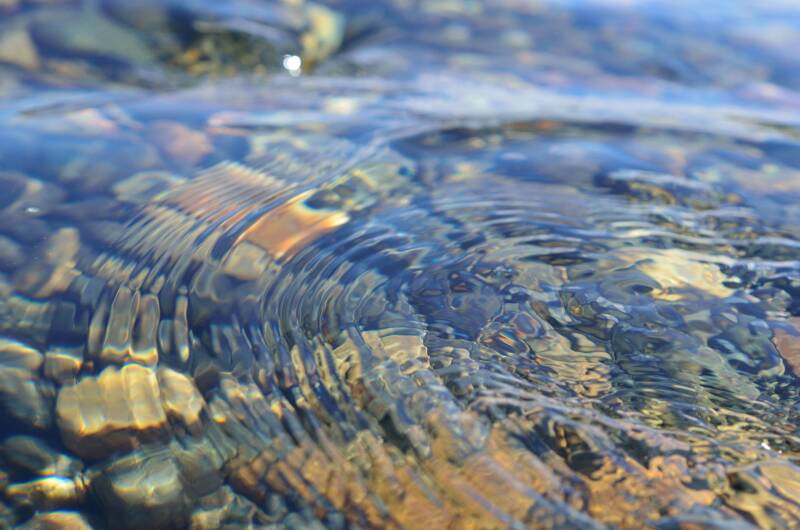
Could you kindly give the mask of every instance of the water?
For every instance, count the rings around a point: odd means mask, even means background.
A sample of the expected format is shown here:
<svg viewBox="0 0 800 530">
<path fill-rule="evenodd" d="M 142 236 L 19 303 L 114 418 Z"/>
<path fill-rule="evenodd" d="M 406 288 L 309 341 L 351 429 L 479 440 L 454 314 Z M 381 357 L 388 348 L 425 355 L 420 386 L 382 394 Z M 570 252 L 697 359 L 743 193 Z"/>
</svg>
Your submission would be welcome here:
<svg viewBox="0 0 800 530">
<path fill-rule="evenodd" d="M 624 2 L 425 0 L 302 2 L 172 0 L 160 2 L 0 0 L 0 487 L 0 526 L 34 528 L 724 528 L 800 528 L 800 97 L 800 10 L 790 2 Z"/>
</svg>

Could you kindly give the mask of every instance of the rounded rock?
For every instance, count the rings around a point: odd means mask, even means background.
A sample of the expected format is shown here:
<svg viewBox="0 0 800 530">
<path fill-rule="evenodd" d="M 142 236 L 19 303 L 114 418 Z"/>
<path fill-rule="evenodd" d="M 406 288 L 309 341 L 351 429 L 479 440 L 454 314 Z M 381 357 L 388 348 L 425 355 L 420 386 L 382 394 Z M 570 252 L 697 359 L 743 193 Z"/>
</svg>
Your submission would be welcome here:
<svg viewBox="0 0 800 530">
<path fill-rule="evenodd" d="M 190 501 L 185 494 L 185 487 L 181 480 L 181 474 L 177 462 L 167 450 L 148 454 L 140 452 L 128 455 L 108 465 L 93 482 L 92 487 L 93 494 L 99 500 L 111 528 L 132 529 L 148 528 L 153 529 L 187 527 L 191 505 Z"/>
<path fill-rule="evenodd" d="M 51 512 L 41 513 L 37 514 L 22 526 L 20 530 L 92 530 L 92 526 L 81 513 L 69 511 L 53 511 Z"/>
<path fill-rule="evenodd" d="M 58 396 L 56 411 L 57 420 L 64 443 L 71 451 L 84 458 L 101 459 L 117 451 L 134 449 L 142 443 L 159 437 L 163 434 L 167 418 L 160 401 L 160 392 L 155 370 L 135 364 L 129 364 L 120 368 L 108 367 L 96 377 L 85 377 L 76 384 L 62 388 Z"/>
</svg>

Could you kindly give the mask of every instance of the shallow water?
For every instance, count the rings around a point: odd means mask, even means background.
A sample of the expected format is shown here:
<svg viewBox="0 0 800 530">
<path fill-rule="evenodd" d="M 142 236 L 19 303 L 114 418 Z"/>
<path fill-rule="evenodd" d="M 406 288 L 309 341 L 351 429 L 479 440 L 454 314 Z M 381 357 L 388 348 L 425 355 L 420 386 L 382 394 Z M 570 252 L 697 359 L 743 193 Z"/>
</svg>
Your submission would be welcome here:
<svg viewBox="0 0 800 530">
<path fill-rule="evenodd" d="M 0 458 L 0 526 L 35 528 L 703 528 L 800 528 L 800 57 L 800 10 L 790 2 L 671 2 L 468 0 L 294 1 L 0 1 Z"/>
</svg>

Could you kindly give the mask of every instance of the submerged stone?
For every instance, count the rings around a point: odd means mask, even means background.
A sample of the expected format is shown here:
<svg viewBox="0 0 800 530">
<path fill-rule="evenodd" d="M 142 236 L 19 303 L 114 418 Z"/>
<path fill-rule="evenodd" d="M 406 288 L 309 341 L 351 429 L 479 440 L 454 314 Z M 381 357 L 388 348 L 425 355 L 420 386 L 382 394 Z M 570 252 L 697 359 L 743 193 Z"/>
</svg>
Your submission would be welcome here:
<svg viewBox="0 0 800 530">
<path fill-rule="evenodd" d="M 91 530 L 94 528 L 83 515 L 77 512 L 67 511 L 51 511 L 53 512 L 37 513 L 20 528 L 24 530 Z"/>
<path fill-rule="evenodd" d="M 24 343 L 15 340 L 0 337 L 0 366 L 5 367 L 13 367 L 33 372 L 37 372 L 42 365 L 44 357 L 38 350 Z"/>
<path fill-rule="evenodd" d="M 40 67 L 41 59 L 27 29 L 21 25 L 9 27 L 0 27 L 0 62 L 4 62 L 18 66 L 27 69 L 32 70 Z"/>
<path fill-rule="evenodd" d="M 182 482 L 181 474 L 178 464 L 169 451 L 151 453 L 135 453 L 118 460 L 103 468 L 102 473 L 92 482 L 92 493 L 98 498 L 109 525 L 115 528 L 137 530 L 143 528 L 161 529 L 186 527 L 191 509 L 190 499 L 185 492 L 188 485 Z"/>
<path fill-rule="evenodd" d="M 171 420 L 180 422 L 194 432 L 198 432 L 201 428 L 200 421 L 200 414 L 206 403 L 191 378 L 181 373 L 165 367 L 158 369 L 157 377 L 160 387 L 162 403 L 165 412 Z"/>
<path fill-rule="evenodd" d="M 135 364 L 129 364 L 120 368 L 108 367 L 97 376 L 86 376 L 75 384 L 62 388 L 59 393 L 56 409 L 57 420 L 62 439 L 71 451 L 84 458 L 99 459 L 121 450 L 132 450 L 142 442 L 163 436 L 167 418 L 161 404 L 159 385 L 155 370 Z"/>
<path fill-rule="evenodd" d="M 5 494 L 15 505 L 32 507 L 38 510 L 52 510 L 62 508 L 79 506 L 83 501 L 86 493 L 86 488 L 81 477 L 74 478 L 51 476 L 22 483 L 12 484 L 6 488 Z"/>
<path fill-rule="evenodd" d="M 17 242 L 10 238 L 0 235 L 0 270 L 5 271 L 12 271 L 22 266 L 25 262 L 25 255 L 23 249 Z"/>
<path fill-rule="evenodd" d="M 148 46 L 132 31 L 90 10 L 67 10 L 55 9 L 39 12 L 34 18 L 31 29 L 35 42 L 59 54 L 87 54 L 111 57 L 128 61 L 144 63 L 153 61 L 154 55 Z"/>
<path fill-rule="evenodd" d="M 0 406 L 4 411 L 21 424 L 37 430 L 45 430 L 52 426 L 55 391 L 50 383 L 39 380 L 37 374 L 22 368 L 0 367 Z"/>
<path fill-rule="evenodd" d="M 62 348 L 49 350 L 45 356 L 43 371 L 46 377 L 56 383 L 62 384 L 74 383 L 77 376 L 83 364 L 83 350 Z"/>
<path fill-rule="evenodd" d="M 34 475 L 45 476 L 60 476 L 69 477 L 73 476 L 83 468 L 80 461 L 56 450 L 40 438 L 22 435 L 15 435 L 5 439 L 0 446 L 0 453 L 6 461 L 16 467 Z"/>
<path fill-rule="evenodd" d="M 194 130 L 178 122 L 158 121 L 151 124 L 149 128 L 149 136 L 158 147 L 168 156 L 174 160 L 193 166 L 201 162 L 203 158 L 213 152 L 213 146 L 208 138 L 202 131 Z"/>
</svg>

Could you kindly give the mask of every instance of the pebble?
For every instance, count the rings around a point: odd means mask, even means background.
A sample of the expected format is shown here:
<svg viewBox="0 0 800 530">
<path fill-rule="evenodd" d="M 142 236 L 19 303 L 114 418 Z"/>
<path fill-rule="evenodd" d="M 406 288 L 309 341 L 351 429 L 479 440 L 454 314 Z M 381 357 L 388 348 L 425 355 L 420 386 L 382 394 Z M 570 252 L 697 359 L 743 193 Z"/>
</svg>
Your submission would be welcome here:
<svg viewBox="0 0 800 530">
<path fill-rule="evenodd" d="M 44 363 L 44 373 L 45 377 L 54 382 L 62 385 L 70 383 L 74 383 L 83 363 L 83 353 L 82 349 L 74 348 L 76 349 L 56 349 L 50 350 L 46 353 Z"/>
<path fill-rule="evenodd" d="M 262 276 L 271 263 L 269 255 L 260 247 L 247 241 L 243 241 L 237 245 L 226 255 L 222 265 L 222 270 L 228 275 L 243 281 L 249 281 L 254 280 Z"/>
<path fill-rule="evenodd" d="M 169 28 L 169 18 L 168 9 L 160 2 L 156 0 L 140 0 L 133 4 L 128 0 L 108 0 L 104 3 L 104 7 L 112 17 L 120 22 L 133 27 L 150 32 L 161 31 L 167 31 Z"/>
<path fill-rule="evenodd" d="M 39 513 L 21 526 L 21 530 L 91 530 L 93 528 L 82 514 L 76 512 L 66 511 L 53 511 L 51 512 Z"/>
<path fill-rule="evenodd" d="M 29 266 L 19 270 L 15 277 L 15 286 L 17 290 L 31 297 L 42 299 L 47 298 L 56 293 L 63 292 L 79 274 L 74 267 L 76 258 L 80 245 L 80 239 L 77 229 L 70 227 L 64 227 L 51 234 L 40 248 L 38 259 Z"/>
<path fill-rule="evenodd" d="M 106 457 L 117 451 L 134 449 L 143 442 L 157 438 L 163 434 L 167 419 L 161 404 L 158 380 L 155 369 L 134 364 L 129 364 L 120 368 L 108 367 L 97 376 L 84 377 L 77 384 L 63 387 L 58 395 L 56 415 L 63 442 L 75 454 L 88 459 L 98 459 Z"/>
<path fill-rule="evenodd" d="M 339 13 L 319 4 L 309 3 L 306 8 L 306 15 L 310 30 L 301 36 L 301 43 L 303 50 L 303 62 L 310 65 L 319 64 L 336 51 L 340 47 L 344 37 L 345 25 L 344 17 Z"/>
<path fill-rule="evenodd" d="M 189 529 L 194 530 L 215 530 L 226 525 L 248 527 L 254 523 L 260 518 L 267 519 L 266 515 L 246 498 L 236 494 L 229 486 L 225 486 L 212 493 L 198 500 L 191 515 Z"/>
<path fill-rule="evenodd" d="M 190 377 L 169 368 L 163 367 L 158 370 L 157 378 L 160 385 L 162 403 L 164 410 L 169 418 L 183 424 L 195 432 L 199 432 L 201 428 L 200 421 L 200 414 L 205 405 L 204 399 Z"/>
<path fill-rule="evenodd" d="M 163 152 L 176 161 L 192 165 L 196 165 L 205 157 L 213 152 L 213 145 L 207 136 L 201 131 L 194 130 L 180 123 L 165 121 L 156 121 L 150 125 L 149 130 L 150 136 L 154 142 Z"/>
<path fill-rule="evenodd" d="M 44 258 L 51 263 L 62 263 L 74 261 L 80 247 L 80 236 L 78 230 L 72 227 L 65 227 L 57 230 L 48 240 L 44 249 Z"/>
<path fill-rule="evenodd" d="M 347 211 L 333 210 L 314 210 L 306 206 L 304 201 L 310 196 L 310 192 L 306 192 L 279 206 L 267 212 L 245 230 L 240 237 L 240 241 L 247 241 L 261 248 L 277 259 L 290 257 L 323 235 L 350 221 Z"/>
<path fill-rule="evenodd" d="M 15 219 L 30 221 L 36 217 L 46 214 L 54 204 L 58 203 L 64 198 L 65 194 L 61 188 L 54 184 L 36 179 L 17 171 L 0 171 L 0 189 L 4 189 L 4 196 L 0 198 L 0 210 L 8 215 L 13 215 Z M 23 230 L 29 230 L 27 226 L 23 226 Z M 15 227 L 3 227 L 7 230 Z"/>
<path fill-rule="evenodd" d="M 38 12 L 34 17 L 31 29 L 34 42 L 55 50 L 62 54 L 75 54 L 80 55 L 89 54 L 110 57 L 132 62 L 146 63 L 154 60 L 152 52 L 133 31 L 89 10 L 49 9 Z"/>
<path fill-rule="evenodd" d="M 16 26 L 0 28 L 0 62 L 12 64 L 30 70 L 36 69 L 40 66 L 41 60 L 34 44 L 26 28 L 20 25 L 14 25 Z"/>
<path fill-rule="evenodd" d="M 794 374 L 800 374 L 800 317 L 792 317 L 787 322 L 789 329 L 777 328 L 774 331 L 774 335 L 772 340 L 786 365 L 791 369 Z"/>
<path fill-rule="evenodd" d="M 14 504 L 21 507 L 29 506 L 39 510 L 50 510 L 81 505 L 85 496 L 86 488 L 81 477 L 75 479 L 71 478 L 51 476 L 37 479 L 26 482 L 9 485 L 5 491 L 5 495 Z"/>
<path fill-rule="evenodd" d="M 158 450 L 151 452 L 136 452 L 114 461 L 104 468 L 102 472 L 92 483 L 92 491 L 102 507 L 110 528 L 129 529 L 142 529 L 183 528 L 187 527 L 192 500 L 186 495 L 186 486 L 182 483 L 181 471 L 175 458 L 168 450 Z"/>
<path fill-rule="evenodd" d="M 162 171 L 142 171 L 136 173 L 129 177 L 114 184 L 112 188 L 114 194 L 118 201 L 135 204 L 145 204 L 151 202 L 156 195 L 165 192 L 181 183 L 185 182 L 185 180 L 173 174 Z"/>
<path fill-rule="evenodd" d="M 661 288 L 653 293 L 656 298 L 671 301 L 681 300 L 685 297 L 684 291 L 695 291 L 711 297 L 725 298 L 733 294 L 734 290 L 724 284 L 727 278 L 716 264 L 704 262 L 701 255 L 679 249 L 641 249 L 627 248 L 619 250 L 615 253 L 627 263 L 634 264 L 640 270 L 659 284 Z"/>
<path fill-rule="evenodd" d="M 157 327 L 160 319 L 158 300 L 154 295 L 146 294 L 142 296 L 140 292 L 120 286 L 115 292 L 109 308 L 107 318 L 92 318 L 91 328 L 105 335 L 97 358 L 102 364 L 123 364 L 131 361 L 147 365 L 154 365 L 158 363 L 157 336 Z"/>
<path fill-rule="evenodd" d="M 55 390 L 49 382 L 39 381 L 33 373 L 27 369 L 10 367 L 1 367 L 0 372 L 0 408 L 8 415 L 24 425 L 37 430 L 45 430 L 51 426 L 53 418 L 53 401 L 55 394 Z"/>
<path fill-rule="evenodd" d="M 38 371 L 43 362 L 44 356 L 36 349 L 24 343 L 8 338 L 0 337 L 0 366 L 7 368 L 11 367 L 26 370 L 33 372 Z"/>
<path fill-rule="evenodd" d="M 7 271 L 12 271 L 21 267 L 25 262 L 25 257 L 21 246 L 10 238 L 0 235 L 0 270 Z"/>
<path fill-rule="evenodd" d="M 82 468 L 82 462 L 56 450 L 39 438 L 25 435 L 15 435 L 5 439 L 0 447 L 0 452 L 6 462 L 33 475 L 44 476 L 75 476 Z"/>
</svg>

